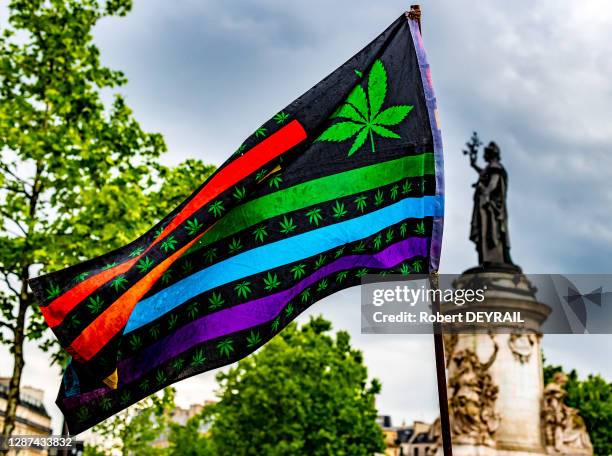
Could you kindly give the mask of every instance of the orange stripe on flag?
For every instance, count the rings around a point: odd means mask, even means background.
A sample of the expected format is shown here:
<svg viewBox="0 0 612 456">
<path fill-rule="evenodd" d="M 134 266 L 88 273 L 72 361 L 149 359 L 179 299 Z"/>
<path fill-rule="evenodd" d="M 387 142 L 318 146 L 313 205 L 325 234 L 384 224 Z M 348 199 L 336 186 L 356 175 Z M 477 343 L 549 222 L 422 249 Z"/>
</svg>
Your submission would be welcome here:
<svg viewBox="0 0 612 456">
<path fill-rule="evenodd" d="M 154 268 L 144 277 L 130 288 L 89 325 L 83 331 L 66 350 L 77 360 L 81 362 L 90 360 L 97 353 L 120 331 L 124 328 L 135 305 L 152 287 L 174 262 L 214 225 L 212 226 L 167 258 Z"/>
<path fill-rule="evenodd" d="M 117 276 L 120 275 L 130 269 L 140 257 L 140 255 L 124 263 L 107 270 L 101 272 L 84 280 L 53 301 L 47 306 L 41 307 L 41 311 L 48 325 L 52 328 L 59 325 L 70 311 L 80 302 L 91 294 L 100 287 Z"/>
</svg>

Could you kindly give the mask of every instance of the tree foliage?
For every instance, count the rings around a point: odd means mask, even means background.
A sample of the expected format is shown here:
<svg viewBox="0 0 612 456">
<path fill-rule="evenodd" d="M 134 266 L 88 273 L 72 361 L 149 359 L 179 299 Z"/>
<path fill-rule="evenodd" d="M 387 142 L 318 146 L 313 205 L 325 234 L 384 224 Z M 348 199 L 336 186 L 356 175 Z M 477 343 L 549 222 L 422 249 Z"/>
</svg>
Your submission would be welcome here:
<svg viewBox="0 0 612 456">
<path fill-rule="evenodd" d="M 212 443 L 207 434 L 207 430 L 210 423 L 210 417 L 207 409 L 204 412 L 189 418 L 185 424 L 170 422 L 168 430 L 168 439 L 167 456 L 217 456 L 217 453 L 213 450 Z"/>
<path fill-rule="evenodd" d="M 11 0 L 8 4 L 8 25 L 0 32 L 0 282 L 0 342 L 9 346 L 14 360 L 3 434 L 11 433 L 23 366 L 23 344 L 26 339 L 38 340 L 45 350 L 53 345 L 27 284 L 28 279 L 39 273 L 53 271 L 119 247 L 134 239 L 188 195 L 213 169 L 196 160 L 189 161 L 174 169 L 165 168 L 157 161 L 166 148 L 161 134 L 145 132 L 116 88 L 126 83 L 125 75 L 102 65 L 99 51 L 92 40 L 92 29 L 101 18 L 126 14 L 131 8 L 131 0 Z M 109 103 L 100 95 L 103 90 L 113 98 Z"/>
<path fill-rule="evenodd" d="M 580 380 L 575 370 L 571 370 L 568 375 L 568 381 L 565 387 L 567 394 L 565 401 L 567 405 L 577 409 L 584 420 L 592 442 L 595 455 L 607 455 L 612 454 L 612 418 L 612 383 L 607 382 L 601 375 L 589 375 L 585 380 Z M 556 372 L 564 372 L 562 366 L 544 365 L 544 384 L 551 382 Z"/>
<path fill-rule="evenodd" d="M 351 347 L 349 334 L 341 330 L 333 337 L 329 334 L 331 323 L 318 316 L 300 328 L 294 322 L 255 354 L 242 360 L 228 371 L 218 374 L 217 379 L 220 383 L 219 402 L 205 408 L 211 419 L 210 439 L 216 455 L 348 455 L 352 456 L 369 455 L 384 449 L 381 430 L 376 422 L 375 395 L 380 392 L 380 384 L 375 380 L 368 384 L 368 376 L 361 352 Z"/>
</svg>

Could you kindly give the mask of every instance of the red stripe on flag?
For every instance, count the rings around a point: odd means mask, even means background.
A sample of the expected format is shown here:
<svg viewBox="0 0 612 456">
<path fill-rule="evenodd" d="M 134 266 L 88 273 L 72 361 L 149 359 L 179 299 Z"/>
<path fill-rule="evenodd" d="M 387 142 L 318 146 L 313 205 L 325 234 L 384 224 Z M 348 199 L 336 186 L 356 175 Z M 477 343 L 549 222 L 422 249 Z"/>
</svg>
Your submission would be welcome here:
<svg viewBox="0 0 612 456">
<path fill-rule="evenodd" d="M 126 262 L 101 272 L 84 280 L 53 301 L 47 306 L 41 308 L 41 312 L 49 327 L 53 328 L 61 324 L 67 313 L 75 307 L 80 302 L 100 287 L 117 276 L 122 274 L 131 268 L 140 257 L 136 257 Z"/>
<path fill-rule="evenodd" d="M 54 300 L 47 306 L 40 308 L 48 325 L 52 328 L 59 325 L 70 311 L 106 282 L 125 272 L 154 246 L 204 205 L 270 161 L 286 152 L 307 138 L 307 133 L 299 121 L 294 120 L 289 123 L 258 144 L 211 177 L 210 181 L 197 194 L 170 222 L 163 231 L 142 254 L 122 264 L 101 272 L 88 278 Z"/>
<path fill-rule="evenodd" d="M 306 139 L 307 135 L 303 127 L 296 119 L 288 124 L 243 155 L 227 165 L 224 169 L 217 174 L 213 175 L 208 183 L 181 211 L 166 227 L 152 245 L 154 245 L 166 236 L 199 209 L 217 196 L 267 163 Z"/>
</svg>

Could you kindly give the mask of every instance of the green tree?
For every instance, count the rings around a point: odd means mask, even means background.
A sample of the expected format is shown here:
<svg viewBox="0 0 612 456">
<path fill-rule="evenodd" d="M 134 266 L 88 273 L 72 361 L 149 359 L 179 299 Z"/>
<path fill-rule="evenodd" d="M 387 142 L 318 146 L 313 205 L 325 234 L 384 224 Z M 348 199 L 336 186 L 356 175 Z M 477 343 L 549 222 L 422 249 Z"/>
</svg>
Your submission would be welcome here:
<svg viewBox="0 0 612 456">
<path fill-rule="evenodd" d="M 100 454 L 120 453 L 121 455 L 156 456 L 164 456 L 168 454 L 168 449 L 153 445 L 155 441 L 168 436 L 169 430 L 172 425 L 171 417 L 175 404 L 174 400 L 175 392 L 174 388 L 168 387 L 160 394 L 154 394 L 95 426 L 92 430 L 106 439 L 108 446 L 87 445 L 83 456 L 96 456 Z"/>
<path fill-rule="evenodd" d="M 212 446 L 218 455 L 250 455 L 254 454 L 277 455 L 370 455 L 385 450 L 381 430 L 376 422 L 375 395 L 380 392 L 380 384 L 375 379 L 368 385 L 368 376 L 361 352 L 351 347 L 349 334 L 341 330 L 334 336 L 329 335 L 331 324 L 320 316 L 299 328 L 294 322 L 257 353 L 238 362 L 236 366 L 216 376 L 220 384 L 219 402 L 205 408 L 212 421 L 210 436 Z"/>
<path fill-rule="evenodd" d="M 194 416 L 188 419 L 184 425 L 171 422 L 169 426 L 168 443 L 168 454 L 171 456 L 217 456 L 212 447 L 212 443 L 206 434 L 206 431 L 210 424 L 210 417 L 205 409 L 205 412 Z"/>
<path fill-rule="evenodd" d="M 101 65 L 99 49 L 92 43 L 92 29 L 99 20 L 107 16 L 123 16 L 131 9 L 131 0 L 11 0 L 8 4 L 8 25 L 0 33 L 0 282 L 0 342 L 8 346 L 13 357 L 13 369 L 9 387 L 3 433 L 5 437 L 13 431 L 24 360 L 23 348 L 25 340 L 37 340 L 42 348 L 48 350 L 54 346 L 27 283 L 28 279 L 42 272 L 49 272 L 103 253 L 133 240 L 174 207 L 213 170 L 197 161 L 188 161 L 174 170 L 158 165 L 158 158 L 166 148 L 162 136 L 143 131 L 116 88 L 126 83 L 125 75 Z M 103 102 L 100 92 L 115 95 L 111 102 Z M 52 358 L 57 361 L 61 354 L 57 351 Z"/>
<path fill-rule="evenodd" d="M 568 381 L 565 387 L 567 394 L 565 401 L 567 405 L 578 410 L 585 423 L 594 448 L 594 455 L 612 455 L 612 428 L 610 424 L 612 420 L 612 384 L 599 375 L 590 375 L 584 380 L 580 380 L 576 371 L 572 369 L 568 374 Z M 562 366 L 544 365 L 544 384 L 551 382 L 555 373 L 564 371 Z"/>
</svg>

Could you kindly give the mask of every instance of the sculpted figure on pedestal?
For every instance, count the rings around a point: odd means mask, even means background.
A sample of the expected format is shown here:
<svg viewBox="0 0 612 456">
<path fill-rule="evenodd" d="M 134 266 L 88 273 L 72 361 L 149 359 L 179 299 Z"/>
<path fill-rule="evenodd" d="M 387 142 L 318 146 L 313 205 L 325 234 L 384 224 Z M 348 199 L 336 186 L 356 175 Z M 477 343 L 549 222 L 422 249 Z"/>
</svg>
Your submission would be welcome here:
<svg viewBox="0 0 612 456">
<path fill-rule="evenodd" d="M 493 383 L 491 375 L 487 371 L 495 360 L 498 352 L 498 346 L 492 335 L 494 346 L 494 352 L 486 363 L 481 362 L 476 353 L 470 349 L 462 349 L 453 356 L 450 368 L 449 392 L 451 423 L 454 443 L 494 446 L 494 435 L 499 425 L 499 415 L 494 408 L 498 393 L 498 387 Z"/>
<path fill-rule="evenodd" d="M 524 334 L 512 333 L 508 340 L 508 345 L 515 359 L 522 364 L 528 363 L 537 341 L 538 335 L 534 334 Z"/>
<path fill-rule="evenodd" d="M 584 421 L 578 414 L 577 410 L 566 405 L 564 401 L 567 394 L 565 387 L 568 379 L 566 374 L 559 372 L 554 375 L 553 381 L 546 386 L 544 391 L 543 420 L 547 449 L 550 454 L 585 455 L 593 455 L 593 448 Z"/>
</svg>

